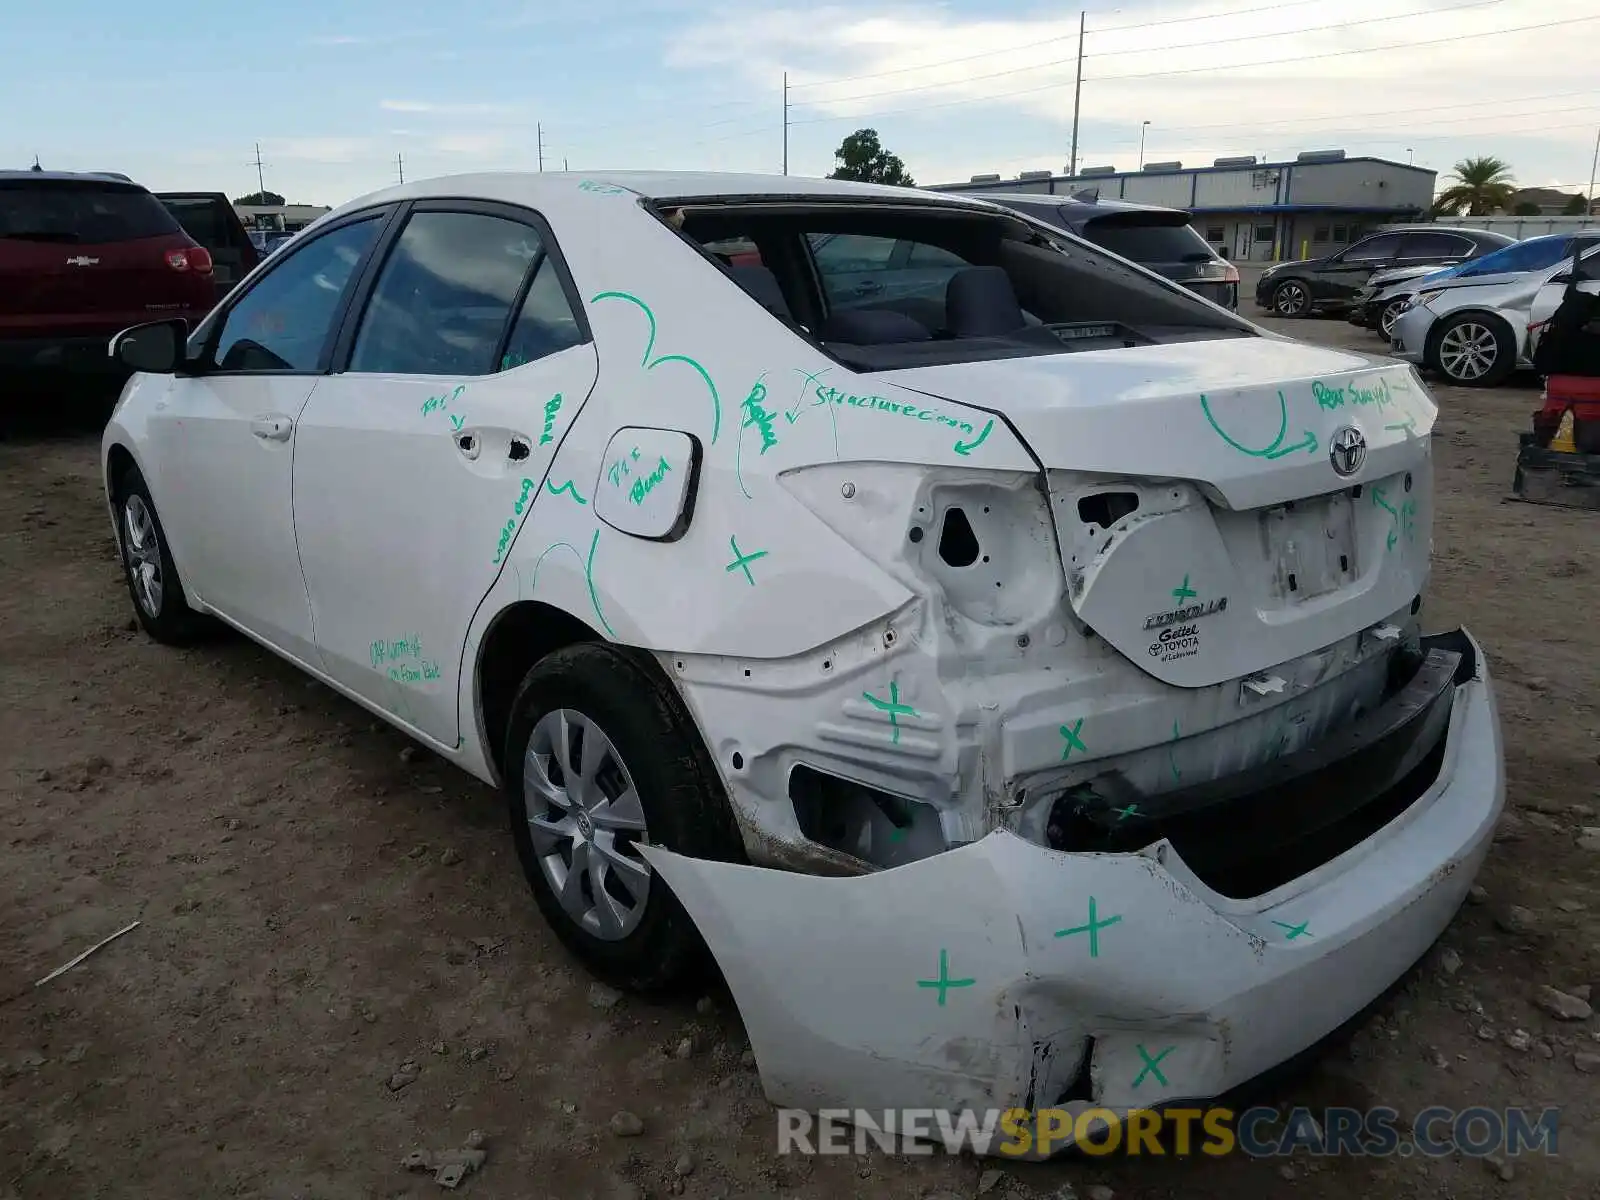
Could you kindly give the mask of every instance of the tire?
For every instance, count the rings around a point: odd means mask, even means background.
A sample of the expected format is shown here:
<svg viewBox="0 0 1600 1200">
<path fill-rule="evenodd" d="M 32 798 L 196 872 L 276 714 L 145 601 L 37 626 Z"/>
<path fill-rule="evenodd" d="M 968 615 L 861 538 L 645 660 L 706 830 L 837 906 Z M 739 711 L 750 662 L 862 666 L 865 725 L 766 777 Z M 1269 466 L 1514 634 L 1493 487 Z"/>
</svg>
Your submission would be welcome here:
<svg viewBox="0 0 1600 1200">
<path fill-rule="evenodd" d="M 1432 364 L 1451 384 L 1464 387 L 1494 387 L 1505 381 L 1516 367 L 1517 352 L 1513 335 L 1505 323 L 1497 318 L 1477 313 L 1462 313 L 1449 318 L 1440 325 L 1430 338 Z"/>
<path fill-rule="evenodd" d="M 1403 299 L 1397 298 L 1386 303 L 1379 312 L 1376 328 L 1379 334 L 1387 344 L 1391 340 L 1393 324 L 1403 310 L 1407 301 Z"/>
<path fill-rule="evenodd" d="M 125 579 L 137 618 L 148 635 L 160 643 L 177 646 L 188 645 L 199 639 L 210 627 L 205 617 L 190 608 L 147 484 L 137 467 L 129 466 L 116 479 L 113 490 L 118 546 Z"/>
<path fill-rule="evenodd" d="M 1270 307 L 1275 316 L 1286 318 L 1302 318 L 1311 315 L 1312 299 L 1310 286 L 1302 280 L 1292 278 L 1282 281 L 1275 286 L 1270 296 Z"/>
<path fill-rule="evenodd" d="M 632 845 L 641 839 L 688 856 L 727 862 L 745 861 L 739 832 L 716 771 L 683 704 L 647 658 L 603 642 L 585 642 L 551 653 L 529 670 L 515 697 L 505 745 L 504 789 L 517 853 L 537 906 L 563 945 L 595 975 L 622 988 L 647 993 L 676 989 L 699 976 L 709 957 L 694 924 L 664 881 L 649 869 Z M 582 781 L 585 744 L 601 757 L 589 767 L 592 782 Z M 581 852 L 584 865 L 574 879 L 573 864 Z M 631 791 L 637 804 L 618 804 Z M 558 746 L 565 739 L 567 770 Z"/>
</svg>

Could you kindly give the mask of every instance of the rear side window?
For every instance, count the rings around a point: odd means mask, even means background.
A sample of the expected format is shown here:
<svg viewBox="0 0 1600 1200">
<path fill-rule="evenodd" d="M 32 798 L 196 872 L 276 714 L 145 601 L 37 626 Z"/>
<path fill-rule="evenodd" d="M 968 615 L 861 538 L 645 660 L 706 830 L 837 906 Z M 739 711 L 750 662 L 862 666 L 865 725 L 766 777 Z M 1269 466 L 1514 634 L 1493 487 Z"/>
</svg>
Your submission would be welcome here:
<svg viewBox="0 0 1600 1200">
<path fill-rule="evenodd" d="M 510 369 L 577 345 L 583 341 L 583 336 L 552 259 L 547 254 L 540 261 L 500 362 L 500 370 Z"/>
<path fill-rule="evenodd" d="M 227 312 L 216 344 L 215 361 L 220 372 L 315 371 L 355 272 L 375 240 L 382 222 L 376 216 L 331 231 L 286 254 Z"/>
<path fill-rule="evenodd" d="M 1138 263 L 1169 263 L 1209 261 L 1215 256 L 1207 243 L 1193 227 L 1187 224 L 1159 223 L 1122 218 L 1102 218 L 1088 223 L 1081 234 L 1090 241 L 1115 254 Z"/>
<path fill-rule="evenodd" d="M 496 354 L 525 276 L 544 254 L 538 231 L 518 222 L 481 213 L 451 212 L 420 212 L 411 216 L 383 267 L 355 341 L 348 370 L 353 372 L 466 376 L 491 374 L 499 369 Z"/>
<path fill-rule="evenodd" d="M 75 244 L 104 244 L 180 233 L 179 223 L 152 194 L 141 189 L 88 182 L 45 180 L 0 185 L 0 239 Z"/>
<path fill-rule="evenodd" d="M 1406 234 L 1400 248 L 1400 256 L 1418 258 L 1468 256 L 1476 249 L 1471 241 L 1458 235 L 1443 233 L 1425 232 Z"/>
</svg>

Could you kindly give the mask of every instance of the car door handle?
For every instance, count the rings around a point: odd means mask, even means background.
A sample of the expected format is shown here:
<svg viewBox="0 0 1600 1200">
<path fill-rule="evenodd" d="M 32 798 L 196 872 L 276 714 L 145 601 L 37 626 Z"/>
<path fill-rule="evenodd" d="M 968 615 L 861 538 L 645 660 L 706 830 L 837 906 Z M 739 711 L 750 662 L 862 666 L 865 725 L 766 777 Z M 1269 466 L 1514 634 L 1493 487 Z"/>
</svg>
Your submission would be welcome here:
<svg viewBox="0 0 1600 1200">
<path fill-rule="evenodd" d="M 857 282 L 854 288 L 855 294 L 863 296 L 876 294 L 882 291 L 884 286 L 882 282 L 871 280 Z"/>
<path fill-rule="evenodd" d="M 258 439 L 283 442 L 289 440 L 293 427 L 293 419 L 281 414 L 269 414 L 254 418 L 251 423 L 251 431 Z"/>
</svg>

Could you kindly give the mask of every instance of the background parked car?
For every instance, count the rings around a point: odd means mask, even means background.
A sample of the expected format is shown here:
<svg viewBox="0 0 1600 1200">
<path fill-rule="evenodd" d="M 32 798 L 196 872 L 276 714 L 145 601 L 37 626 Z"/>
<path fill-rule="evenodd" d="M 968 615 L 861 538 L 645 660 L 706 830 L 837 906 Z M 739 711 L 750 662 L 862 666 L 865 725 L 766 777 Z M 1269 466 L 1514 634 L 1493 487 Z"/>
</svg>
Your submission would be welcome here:
<svg viewBox="0 0 1600 1200">
<path fill-rule="evenodd" d="M 0 171 L 0 369 L 78 370 L 100 372 L 121 370 L 108 355 L 108 338 L 123 328 L 155 319 L 181 317 L 195 325 L 215 303 L 212 257 L 146 188 L 110 175 L 27 171 Z"/>
<path fill-rule="evenodd" d="M 1565 286 L 1565 276 L 1571 269 L 1570 258 L 1536 271 L 1505 271 L 1467 278 L 1455 277 L 1428 284 L 1394 322 L 1391 352 L 1418 365 L 1439 371 L 1452 383 L 1462 386 L 1489 387 L 1504 381 L 1518 366 L 1531 366 L 1530 325 L 1535 322 L 1534 307 L 1539 297 L 1558 294 Z M 1593 269 L 1600 244 L 1581 252 L 1585 272 Z"/>
<path fill-rule="evenodd" d="M 1256 284 L 1256 305 L 1281 317 L 1306 317 L 1318 312 L 1341 313 L 1350 310 L 1372 275 L 1381 270 L 1411 266 L 1446 265 L 1466 261 L 1516 243 L 1512 237 L 1489 231 L 1421 225 L 1390 229 L 1365 237 L 1339 252 L 1319 258 L 1278 264 L 1267 269 Z"/>
<path fill-rule="evenodd" d="M 1528 239 L 1439 271 L 1424 267 L 1406 267 L 1374 274 L 1350 315 L 1351 323 L 1375 329 L 1387 344 L 1391 338 L 1393 322 L 1409 304 L 1411 297 L 1424 287 L 1450 278 L 1480 278 L 1491 275 L 1544 269 L 1572 256 L 1575 249 L 1600 243 L 1600 228 L 1577 232 L 1545 235 Z"/>
<path fill-rule="evenodd" d="M 217 300 L 227 294 L 263 257 L 252 242 L 246 229 L 226 195 L 222 193 L 163 192 L 155 194 L 190 235 L 211 253 L 213 261 L 213 277 Z"/>
<path fill-rule="evenodd" d="M 974 192 L 976 197 L 997 203 L 1063 229 L 1165 277 L 1230 310 L 1237 310 L 1239 274 L 1237 268 L 1219 256 L 1190 223 L 1190 215 L 1182 210 L 1074 196 L 1056 196 L 1028 193 Z"/>
</svg>

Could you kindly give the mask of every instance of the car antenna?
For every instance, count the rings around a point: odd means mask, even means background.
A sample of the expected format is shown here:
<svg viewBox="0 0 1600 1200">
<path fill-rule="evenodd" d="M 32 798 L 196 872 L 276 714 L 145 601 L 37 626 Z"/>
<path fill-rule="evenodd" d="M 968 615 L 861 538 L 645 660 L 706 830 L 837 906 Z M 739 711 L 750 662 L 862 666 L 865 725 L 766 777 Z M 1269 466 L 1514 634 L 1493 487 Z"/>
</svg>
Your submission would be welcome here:
<svg viewBox="0 0 1600 1200">
<path fill-rule="evenodd" d="M 42 172 L 42 167 L 37 152 L 34 157 L 34 161 L 30 171 L 34 172 Z"/>
</svg>

